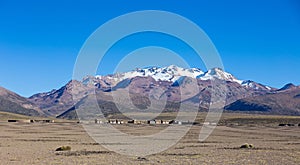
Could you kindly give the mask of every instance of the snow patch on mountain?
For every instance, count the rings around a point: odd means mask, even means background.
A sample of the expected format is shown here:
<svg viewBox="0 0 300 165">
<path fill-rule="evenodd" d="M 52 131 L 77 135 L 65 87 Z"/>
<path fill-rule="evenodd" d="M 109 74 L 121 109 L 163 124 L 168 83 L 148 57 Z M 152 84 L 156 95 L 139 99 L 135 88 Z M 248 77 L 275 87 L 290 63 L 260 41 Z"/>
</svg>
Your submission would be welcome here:
<svg viewBox="0 0 300 165">
<path fill-rule="evenodd" d="M 231 74 L 226 72 L 219 68 L 214 68 L 209 70 L 205 72 L 197 68 L 192 68 L 188 69 L 180 67 L 173 65 L 169 65 L 171 66 L 163 67 L 156 67 L 138 68 L 132 71 L 123 73 L 118 73 L 110 75 L 104 76 L 96 76 L 95 78 L 99 80 L 102 80 L 111 85 L 116 84 L 126 79 L 130 79 L 136 77 L 151 77 L 157 81 L 166 81 L 173 82 L 173 83 L 180 80 L 180 78 L 184 77 L 188 77 L 195 78 L 202 80 L 212 80 L 217 79 L 226 81 L 235 82 L 243 86 L 248 88 L 259 89 L 271 90 L 271 88 L 267 86 L 262 85 L 249 80 L 244 81 L 236 78 Z"/>
<path fill-rule="evenodd" d="M 158 68 L 160 67 L 141 68 L 143 69 L 137 68 L 136 70 L 128 72 L 122 73 L 116 73 L 110 77 L 116 81 L 121 81 L 128 78 L 131 78 L 139 76 L 142 77 L 151 77 L 157 81 L 167 81 L 174 82 L 180 78 L 180 77 L 185 76 L 195 78 L 204 73 L 204 72 L 197 68 L 193 68 L 189 69 L 182 68 L 174 65 L 171 65 L 167 67 Z"/>
<path fill-rule="evenodd" d="M 218 79 L 227 81 L 236 82 L 240 84 L 244 81 L 236 79 L 233 75 L 232 75 L 226 72 L 219 68 L 214 68 L 212 69 L 211 69 L 204 73 L 204 74 L 197 77 L 198 78 L 202 80 L 209 80 Z"/>
<path fill-rule="evenodd" d="M 250 80 L 245 80 L 247 81 L 244 81 L 240 84 L 243 86 L 247 88 L 252 88 L 258 90 L 260 89 L 265 90 L 270 90 L 268 91 L 272 90 L 272 88 L 268 86 L 263 85 Z"/>
</svg>

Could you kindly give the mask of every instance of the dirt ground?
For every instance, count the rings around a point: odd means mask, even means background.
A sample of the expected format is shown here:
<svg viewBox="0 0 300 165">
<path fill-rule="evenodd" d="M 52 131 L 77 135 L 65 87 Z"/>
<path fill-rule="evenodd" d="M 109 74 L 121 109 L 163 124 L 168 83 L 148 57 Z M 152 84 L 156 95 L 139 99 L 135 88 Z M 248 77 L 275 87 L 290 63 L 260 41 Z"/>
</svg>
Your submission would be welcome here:
<svg viewBox="0 0 300 165">
<path fill-rule="evenodd" d="M 81 125 L 75 122 L 73 123 L 9 123 L 3 120 L 0 123 L 0 164 L 273 164 L 300 164 L 300 128 L 298 125 L 290 127 L 279 127 L 278 123 L 274 122 L 270 119 L 267 124 L 253 124 L 252 120 L 257 117 L 245 118 L 236 117 L 237 118 L 222 122 L 227 123 L 217 127 L 208 139 L 203 142 L 198 141 L 199 132 L 202 126 L 198 125 L 192 127 L 188 134 L 182 139 L 176 145 L 165 151 L 157 154 L 144 157 L 139 157 L 121 155 L 108 150 L 95 142 L 85 131 Z M 145 125 L 139 126 L 116 126 L 122 129 L 129 129 L 140 132 L 148 132 L 148 130 L 158 130 L 165 129 L 161 127 Z M 59 146 L 71 146 L 71 151 L 55 151 Z M 245 143 L 253 144 L 255 148 L 247 149 L 241 149 L 240 146 Z M 299 117 L 292 122 L 300 122 Z"/>
</svg>

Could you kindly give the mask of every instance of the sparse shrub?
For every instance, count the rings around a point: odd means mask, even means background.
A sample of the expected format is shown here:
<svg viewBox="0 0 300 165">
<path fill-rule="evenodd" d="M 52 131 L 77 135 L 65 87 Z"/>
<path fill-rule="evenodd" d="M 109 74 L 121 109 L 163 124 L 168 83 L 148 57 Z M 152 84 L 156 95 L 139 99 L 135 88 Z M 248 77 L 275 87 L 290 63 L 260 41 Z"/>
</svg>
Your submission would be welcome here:
<svg viewBox="0 0 300 165">
<path fill-rule="evenodd" d="M 148 159 L 143 157 L 138 157 L 137 160 L 142 161 L 148 161 Z"/>
<path fill-rule="evenodd" d="M 249 149 L 254 147 L 253 144 L 250 144 L 246 143 L 242 145 L 241 144 L 240 148 L 245 148 Z"/>
<path fill-rule="evenodd" d="M 56 151 L 70 151 L 71 149 L 71 147 L 69 146 L 62 146 L 58 148 L 57 147 Z"/>
</svg>

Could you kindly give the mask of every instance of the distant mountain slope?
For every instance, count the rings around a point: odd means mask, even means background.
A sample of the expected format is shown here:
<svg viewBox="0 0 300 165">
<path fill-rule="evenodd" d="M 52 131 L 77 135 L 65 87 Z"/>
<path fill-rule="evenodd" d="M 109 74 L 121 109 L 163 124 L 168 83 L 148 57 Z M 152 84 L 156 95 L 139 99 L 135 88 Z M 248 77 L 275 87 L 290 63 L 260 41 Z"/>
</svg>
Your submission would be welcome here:
<svg viewBox="0 0 300 165">
<path fill-rule="evenodd" d="M 30 116 L 24 115 L 13 113 L 6 112 L 0 111 L 0 120 L 4 120 L 6 121 L 10 119 L 31 119 L 34 117 Z"/>
<path fill-rule="evenodd" d="M 294 85 L 295 84 L 289 83 L 287 84 L 283 87 L 278 90 L 279 91 L 284 91 L 290 89 L 295 89 L 298 87 Z"/>
<path fill-rule="evenodd" d="M 293 86 L 291 87 L 291 85 L 287 85 L 278 92 L 259 96 L 244 98 L 236 101 L 229 105 L 225 107 L 226 110 L 239 111 L 258 112 L 270 114 L 289 115 L 300 115 L 300 87 Z M 290 86 L 290 87 L 286 88 L 284 88 L 288 86 Z"/>
<path fill-rule="evenodd" d="M 226 95 L 226 109 L 236 111 L 245 111 L 270 113 L 279 114 L 297 114 L 298 102 L 300 97 L 300 93 L 296 93 L 294 97 L 289 96 L 288 92 L 299 88 L 292 84 L 288 84 L 279 90 L 250 80 L 239 80 L 232 75 L 218 68 L 213 68 L 205 72 L 197 68 L 192 68 L 186 69 L 173 65 L 165 67 L 151 67 L 140 69 L 136 69 L 132 71 L 123 73 L 119 73 L 103 76 L 87 76 L 82 81 L 72 80 L 59 89 L 44 93 L 35 94 L 28 99 L 33 105 L 37 105 L 46 114 L 50 116 L 58 116 L 64 118 L 74 118 L 76 113 L 73 112 L 77 107 L 81 107 L 85 104 L 89 104 L 89 97 L 96 94 L 99 106 L 103 107 L 107 113 L 114 113 L 118 112 L 118 107 L 116 107 L 115 102 L 111 95 L 117 96 L 119 100 L 119 104 L 127 105 L 129 101 L 132 102 L 131 109 L 148 109 L 152 104 L 150 99 L 166 101 L 168 106 L 164 111 L 178 111 L 178 104 L 192 105 L 192 106 L 200 104 L 199 110 L 207 110 L 211 103 L 211 99 L 212 89 L 217 96 Z M 130 100 L 121 100 L 129 93 Z M 191 84 L 195 79 L 198 89 Z M 83 109 L 90 109 L 86 107 Z"/>
<path fill-rule="evenodd" d="M 197 68 L 192 68 L 186 69 L 173 65 L 165 67 L 151 67 L 140 69 L 136 69 L 132 71 L 123 73 L 119 73 L 103 76 L 87 76 L 82 81 L 72 80 L 58 90 L 53 90 L 49 92 L 35 94 L 29 98 L 25 98 L 3 88 L 0 88 L 0 111 L 10 112 L 27 115 L 44 115 L 62 118 L 74 119 L 76 116 L 75 109 L 80 109 L 85 111 L 90 115 L 97 115 L 93 107 L 99 106 L 105 115 L 112 113 L 119 113 L 120 106 L 124 108 L 126 112 L 134 110 L 163 111 L 178 111 L 182 103 L 185 107 L 196 106 L 202 111 L 206 111 L 210 107 L 212 94 L 217 98 L 216 102 L 221 101 L 225 98 L 225 109 L 229 111 L 239 111 L 255 113 L 299 115 L 300 103 L 300 87 L 290 84 L 285 85 L 282 89 L 273 88 L 250 80 L 239 80 L 232 75 L 218 68 L 212 68 L 205 72 Z M 94 105 L 93 96 L 96 96 L 98 105 Z M 153 107 L 153 105 L 161 105 L 164 107 Z"/>
<path fill-rule="evenodd" d="M 36 94 L 28 98 L 28 100 L 32 102 L 34 104 L 38 105 L 40 109 L 42 109 L 44 113 L 50 116 L 56 116 L 67 110 L 72 107 L 75 103 L 79 101 L 81 98 L 77 100 L 72 100 L 74 99 L 72 96 L 72 92 L 75 94 L 81 94 L 82 98 L 86 96 L 92 88 L 83 84 L 82 82 L 76 81 L 74 80 L 69 82 L 64 86 L 57 90 L 53 90 L 49 92 Z"/>
<path fill-rule="evenodd" d="M 25 98 L 20 96 L 19 95 L 8 90 L 4 88 L 0 87 L 0 111 L 13 113 L 25 115 L 30 116 L 41 116 L 45 114 L 35 105 L 29 101 Z"/>
</svg>

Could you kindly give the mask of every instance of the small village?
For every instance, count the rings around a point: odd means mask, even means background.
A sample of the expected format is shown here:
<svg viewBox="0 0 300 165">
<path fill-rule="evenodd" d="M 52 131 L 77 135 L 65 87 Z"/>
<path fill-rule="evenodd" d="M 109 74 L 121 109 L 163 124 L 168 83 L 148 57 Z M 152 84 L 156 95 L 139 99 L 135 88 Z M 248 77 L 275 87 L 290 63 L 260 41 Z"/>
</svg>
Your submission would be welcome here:
<svg viewBox="0 0 300 165">
<path fill-rule="evenodd" d="M 126 124 L 145 125 L 147 124 L 150 125 L 197 125 L 201 124 L 197 122 L 187 121 L 169 120 L 154 119 L 156 120 L 130 120 L 114 119 L 110 119 L 105 121 L 97 119 L 95 119 L 95 124 L 113 124 L 117 125 Z M 214 123 L 206 122 L 202 124 L 205 125 L 217 125 L 217 123 Z"/>
<path fill-rule="evenodd" d="M 76 123 L 91 124 L 91 123 L 98 124 L 103 124 L 122 125 L 126 125 L 130 124 L 137 125 L 194 125 L 213 126 L 219 126 L 222 124 L 215 122 L 206 122 L 202 123 L 189 121 L 167 120 L 156 119 L 150 120 L 135 120 L 115 119 L 110 119 L 106 120 L 100 119 L 96 119 L 93 121 L 88 122 L 84 121 L 79 121 Z M 18 120 L 14 119 L 10 119 L 6 122 L 13 123 L 55 123 L 55 120 L 49 119 L 22 119 Z M 281 123 L 277 125 L 280 127 L 300 127 L 300 122 L 299 124 L 287 123 Z M 231 123 L 231 125 L 235 125 L 236 126 L 241 125 L 237 123 Z M 62 123 L 61 120 L 60 123 Z"/>
<path fill-rule="evenodd" d="M 48 119 L 43 120 L 31 119 L 22 119 L 24 120 L 20 119 L 22 120 L 9 119 L 8 122 L 13 123 L 53 123 L 56 121 Z"/>
</svg>

